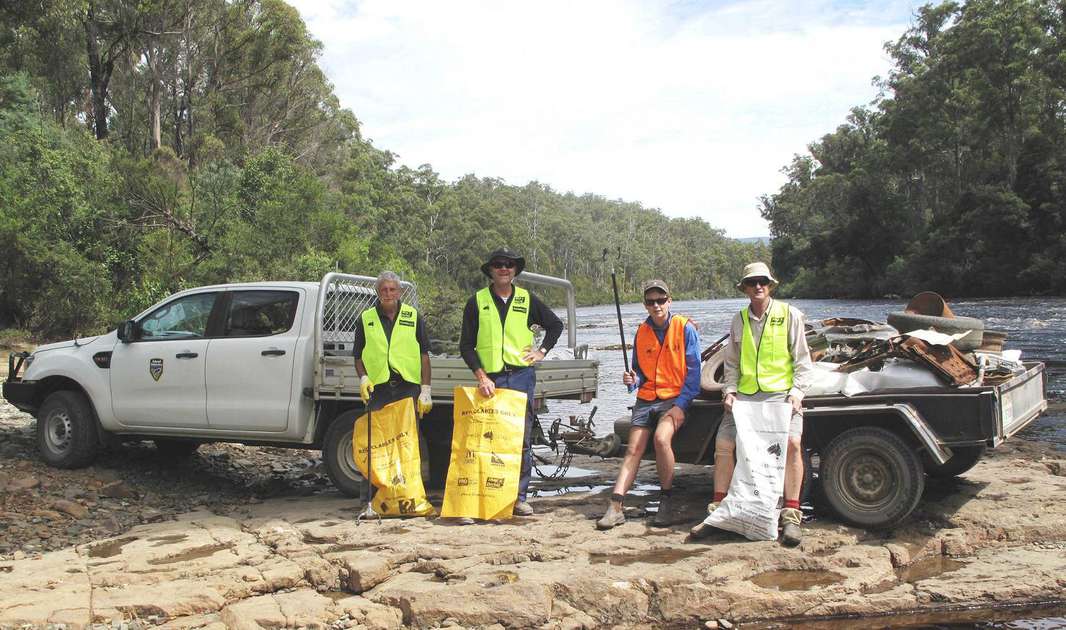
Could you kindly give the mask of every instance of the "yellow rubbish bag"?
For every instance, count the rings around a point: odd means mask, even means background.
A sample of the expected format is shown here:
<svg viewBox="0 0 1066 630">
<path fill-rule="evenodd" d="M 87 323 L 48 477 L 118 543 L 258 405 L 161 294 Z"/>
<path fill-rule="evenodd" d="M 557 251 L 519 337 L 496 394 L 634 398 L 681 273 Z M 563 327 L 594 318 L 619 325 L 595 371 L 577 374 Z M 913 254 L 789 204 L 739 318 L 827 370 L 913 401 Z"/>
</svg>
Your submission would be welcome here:
<svg viewBox="0 0 1066 630">
<path fill-rule="evenodd" d="M 441 515 L 445 517 L 469 517 L 487 520 L 510 518 L 517 495 L 520 472 L 527 398 L 525 393 L 509 389 L 497 388 L 493 397 L 485 398 L 473 387 L 456 387 L 454 398 L 454 426 L 450 464 Z"/>
<path fill-rule="evenodd" d="M 413 399 L 406 397 L 371 413 L 373 424 L 371 428 L 373 472 L 371 481 L 377 489 L 372 500 L 374 512 L 387 517 L 412 516 L 424 516 L 434 514 L 434 509 L 427 499 L 421 475 L 421 462 Z M 355 421 L 353 432 L 353 452 L 355 463 L 361 474 L 367 476 L 367 417 L 365 413 Z"/>
</svg>

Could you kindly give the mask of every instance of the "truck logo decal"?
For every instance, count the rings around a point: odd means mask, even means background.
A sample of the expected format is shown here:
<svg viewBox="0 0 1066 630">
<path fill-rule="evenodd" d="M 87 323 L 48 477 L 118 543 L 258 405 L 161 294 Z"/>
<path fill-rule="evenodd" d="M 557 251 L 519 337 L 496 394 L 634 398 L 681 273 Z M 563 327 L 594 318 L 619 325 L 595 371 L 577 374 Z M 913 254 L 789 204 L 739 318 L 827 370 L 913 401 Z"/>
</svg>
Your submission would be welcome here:
<svg viewBox="0 0 1066 630">
<path fill-rule="evenodd" d="M 163 372 L 163 358 L 151 358 L 149 365 L 149 373 L 154 380 L 158 382 L 162 376 Z"/>
</svg>

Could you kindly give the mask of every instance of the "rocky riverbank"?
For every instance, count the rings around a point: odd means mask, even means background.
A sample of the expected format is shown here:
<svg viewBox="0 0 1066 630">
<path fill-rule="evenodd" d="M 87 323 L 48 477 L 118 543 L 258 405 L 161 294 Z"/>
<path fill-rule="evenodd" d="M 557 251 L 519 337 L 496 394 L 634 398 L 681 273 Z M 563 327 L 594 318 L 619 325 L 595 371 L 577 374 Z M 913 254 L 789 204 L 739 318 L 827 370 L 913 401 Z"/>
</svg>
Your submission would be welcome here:
<svg viewBox="0 0 1066 630">
<path fill-rule="evenodd" d="M 328 486 L 317 452 L 207 444 L 187 461 L 161 462 L 148 442 L 105 453 L 92 468 L 73 472 L 47 468 L 36 458 L 32 418 L 0 403 L 0 611 L 0 628 L 49 624 L 184 628 L 333 627 L 528 627 L 567 628 L 728 625 L 757 620 L 881 614 L 1066 600 L 1066 463 L 1061 452 L 1023 441 L 1010 442 L 959 480 L 931 480 L 921 505 L 905 526 L 885 533 L 847 527 L 815 513 L 800 548 L 788 549 L 723 533 L 702 542 L 688 540 L 687 531 L 707 502 L 710 468 L 682 466 L 676 486 L 688 521 L 669 528 L 652 528 L 640 517 L 653 496 L 633 496 L 627 524 L 605 533 L 594 529 L 618 462 L 574 458 L 584 476 L 540 486 L 535 518 L 459 527 L 434 518 L 357 523 L 358 502 L 341 497 Z M 646 464 L 640 480 L 654 481 L 654 468 Z"/>
</svg>

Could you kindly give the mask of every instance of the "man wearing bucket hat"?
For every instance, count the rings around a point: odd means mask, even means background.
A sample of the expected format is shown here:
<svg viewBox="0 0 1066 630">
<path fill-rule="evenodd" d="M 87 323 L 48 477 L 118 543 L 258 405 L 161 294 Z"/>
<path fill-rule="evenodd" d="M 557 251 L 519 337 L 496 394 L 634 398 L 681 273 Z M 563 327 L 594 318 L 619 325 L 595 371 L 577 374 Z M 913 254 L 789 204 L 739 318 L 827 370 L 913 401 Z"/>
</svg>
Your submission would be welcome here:
<svg viewBox="0 0 1066 630">
<path fill-rule="evenodd" d="M 533 407 L 535 376 L 534 364 L 542 359 L 554 346 L 563 330 L 563 323 L 539 298 L 524 288 L 515 286 L 512 281 L 524 270 L 525 259 L 505 247 L 490 253 L 480 270 L 492 281 L 468 300 L 464 309 L 459 348 L 462 358 L 475 375 L 481 395 L 492 396 L 498 387 L 526 392 L 527 398 L 522 461 L 517 498 L 513 513 L 518 516 L 532 516 L 533 508 L 525 501 L 532 470 L 532 428 L 534 420 Z M 534 336 L 530 327 L 535 324 L 544 329 L 545 335 L 539 347 L 533 348 Z"/>
<path fill-rule="evenodd" d="M 738 400 L 757 402 L 789 402 L 793 410 L 789 431 L 784 480 L 784 498 L 782 543 L 788 546 L 798 545 L 802 537 L 799 499 L 803 475 L 802 440 L 802 398 L 810 383 L 813 367 L 805 337 L 804 314 L 794 307 L 770 297 L 778 283 L 765 263 L 753 262 L 744 267 L 742 278 L 735 286 L 749 298 L 749 305 L 733 316 L 724 364 L 724 387 L 722 391 L 725 412 L 716 437 L 714 475 L 714 498 L 707 510 L 712 513 L 728 491 L 735 466 L 736 428 L 732 412 L 733 403 Z M 706 520 L 691 529 L 693 537 L 704 537 L 715 529 Z"/>
</svg>

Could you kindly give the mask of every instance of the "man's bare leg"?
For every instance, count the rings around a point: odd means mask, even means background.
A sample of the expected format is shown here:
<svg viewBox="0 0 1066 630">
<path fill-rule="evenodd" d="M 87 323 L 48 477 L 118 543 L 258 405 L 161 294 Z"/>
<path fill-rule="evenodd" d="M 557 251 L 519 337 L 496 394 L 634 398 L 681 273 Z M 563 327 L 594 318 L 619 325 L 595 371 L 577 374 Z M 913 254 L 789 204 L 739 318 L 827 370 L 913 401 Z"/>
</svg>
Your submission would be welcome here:
<svg viewBox="0 0 1066 630">
<path fill-rule="evenodd" d="M 625 456 L 612 494 L 624 496 L 633 485 L 640 462 L 647 445 L 650 434 L 650 429 L 643 427 L 633 427 L 630 433 Z M 620 501 L 611 500 L 612 504 L 616 509 L 621 509 L 622 505 Z"/>
<path fill-rule="evenodd" d="M 790 436 L 788 441 L 784 479 L 784 498 L 786 502 L 799 500 L 804 473 L 804 465 L 802 453 L 802 438 Z"/>
<path fill-rule="evenodd" d="M 735 442 L 719 438 L 716 442 L 715 446 L 714 461 L 714 492 L 717 497 L 720 494 L 726 494 L 731 483 L 732 476 L 735 468 Z"/>
<path fill-rule="evenodd" d="M 667 491 L 671 489 L 674 475 L 675 458 L 672 448 L 672 442 L 676 429 L 672 421 L 659 421 L 654 437 L 654 448 L 656 455 L 656 465 L 661 489 Z"/>
</svg>

